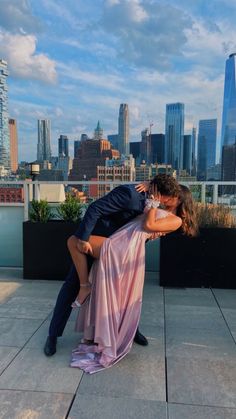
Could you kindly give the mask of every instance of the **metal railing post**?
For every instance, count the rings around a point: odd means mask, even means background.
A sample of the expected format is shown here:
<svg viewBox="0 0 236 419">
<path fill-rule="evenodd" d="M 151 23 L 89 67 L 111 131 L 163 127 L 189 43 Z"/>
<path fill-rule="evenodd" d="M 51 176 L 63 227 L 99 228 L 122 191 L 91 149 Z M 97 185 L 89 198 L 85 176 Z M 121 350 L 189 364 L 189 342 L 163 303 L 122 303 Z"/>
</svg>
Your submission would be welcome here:
<svg viewBox="0 0 236 419">
<path fill-rule="evenodd" d="M 201 183 L 201 203 L 205 203 L 206 201 L 206 185 L 205 183 Z"/>
<path fill-rule="evenodd" d="M 23 185 L 24 191 L 24 221 L 28 221 L 29 217 L 29 185 L 25 180 Z"/>
<path fill-rule="evenodd" d="M 38 181 L 35 181 L 34 187 L 35 189 L 34 188 L 35 192 L 34 198 L 37 202 L 38 201 L 40 200 L 40 185 Z"/>
<path fill-rule="evenodd" d="M 218 200 L 218 183 L 214 183 L 213 188 L 213 204 L 217 204 Z"/>
</svg>

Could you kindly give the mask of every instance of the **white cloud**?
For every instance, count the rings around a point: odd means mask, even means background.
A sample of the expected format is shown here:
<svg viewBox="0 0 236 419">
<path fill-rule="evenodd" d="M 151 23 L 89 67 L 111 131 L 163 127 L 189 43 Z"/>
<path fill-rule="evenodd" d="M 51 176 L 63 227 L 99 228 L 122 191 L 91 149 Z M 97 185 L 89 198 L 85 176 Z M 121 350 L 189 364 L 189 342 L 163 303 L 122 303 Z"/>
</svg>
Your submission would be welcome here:
<svg viewBox="0 0 236 419">
<path fill-rule="evenodd" d="M 31 35 L 23 35 L 17 34 L 13 35 L 9 33 L 0 32 L 0 55 L 8 62 L 10 71 L 12 75 L 22 78 L 40 80 L 46 83 L 55 83 L 57 75 L 56 74 L 55 62 L 42 53 L 38 54 L 36 52 L 36 46 L 37 40 L 35 36 Z"/>
<path fill-rule="evenodd" d="M 114 35 L 119 42 L 117 49 L 117 56 L 136 66 L 140 66 L 158 69 L 163 71 L 168 69 L 171 66 L 173 57 L 181 56 L 183 47 L 187 41 L 185 32 L 186 28 L 191 28 L 193 19 L 181 10 L 168 4 L 160 2 L 143 2 L 140 0 L 124 0 L 118 2 L 110 1 L 106 3 L 100 23 L 101 27 L 106 31 Z"/>
<path fill-rule="evenodd" d="M 236 49 L 236 42 L 231 40 L 236 40 L 236 30 L 230 27 L 223 22 L 219 22 L 213 26 L 208 24 L 210 23 L 201 21 L 203 20 L 199 20 L 194 22 L 193 29 L 187 29 L 186 34 L 188 38 L 185 48 L 185 54 L 187 59 L 191 59 L 199 65 L 205 66 L 210 65 L 214 71 L 213 65 L 214 61 L 219 60 L 225 61 L 224 60 L 226 53 L 230 52 Z"/>
<path fill-rule="evenodd" d="M 11 31 L 16 32 L 22 29 L 23 31 L 32 32 L 39 30 L 41 26 L 39 20 L 34 16 L 32 14 L 29 1 L 27 0 L 1 0 L 0 25 L 4 28 Z"/>
<path fill-rule="evenodd" d="M 69 78 L 75 80 L 84 82 L 93 86 L 100 87 L 107 89 L 115 90 L 119 90 L 122 86 L 124 79 L 120 75 L 114 74 L 103 73 L 101 74 L 93 72 L 84 71 L 79 68 L 72 63 L 66 65 L 62 63 L 58 63 L 57 66 L 61 71 L 63 75 L 65 75 Z"/>
</svg>

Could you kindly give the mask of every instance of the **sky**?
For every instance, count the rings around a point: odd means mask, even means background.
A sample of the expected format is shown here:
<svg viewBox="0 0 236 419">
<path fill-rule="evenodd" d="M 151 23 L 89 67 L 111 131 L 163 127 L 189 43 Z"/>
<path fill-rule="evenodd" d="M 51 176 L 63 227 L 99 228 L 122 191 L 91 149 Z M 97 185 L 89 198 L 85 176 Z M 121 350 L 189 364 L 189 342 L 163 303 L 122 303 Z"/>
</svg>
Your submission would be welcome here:
<svg viewBox="0 0 236 419">
<path fill-rule="evenodd" d="M 218 139 L 220 138 L 225 62 L 229 54 L 236 51 L 236 1 L 228 0 L 162 0 L 0 0 L 0 58 L 8 62 L 9 113 L 11 118 L 16 118 L 18 126 L 19 148 L 19 160 L 36 160 L 37 140 L 37 119 L 50 118 L 52 127 L 52 155 L 58 154 L 57 141 L 60 134 L 68 135 L 70 142 L 70 150 L 73 157 L 73 140 L 78 139 L 83 132 L 91 137 L 99 119 L 105 136 L 118 133 L 118 113 L 120 103 L 128 103 L 130 115 L 130 141 L 141 140 L 141 131 L 152 124 L 152 133 L 165 132 L 165 107 L 167 103 L 181 102 L 185 104 L 185 134 L 191 133 L 192 126 L 198 126 L 199 119 L 218 118 Z"/>
</svg>

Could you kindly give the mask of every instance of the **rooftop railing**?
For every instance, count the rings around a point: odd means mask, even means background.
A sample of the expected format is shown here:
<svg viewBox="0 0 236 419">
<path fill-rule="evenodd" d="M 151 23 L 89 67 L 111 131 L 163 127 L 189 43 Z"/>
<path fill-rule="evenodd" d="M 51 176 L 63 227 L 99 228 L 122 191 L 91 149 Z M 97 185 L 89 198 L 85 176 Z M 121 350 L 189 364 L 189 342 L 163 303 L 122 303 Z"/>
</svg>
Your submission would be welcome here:
<svg viewBox="0 0 236 419">
<path fill-rule="evenodd" d="M 67 190 L 71 187 L 79 187 L 88 197 L 90 202 L 97 198 L 89 194 L 92 186 L 100 187 L 99 193 L 106 193 L 120 184 L 127 184 L 127 182 L 89 181 L 66 181 L 62 182 L 20 181 L 0 181 L 0 188 L 6 186 L 11 187 L 15 185 L 22 186 L 24 191 L 23 197 L 25 202 L 5 202 L 7 203 L 0 202 L 0 266 L 12 266 L 10 267 L 22 266 L 23 262 L 22 237 L 22 222 L 29 220 L 29 209 L 32 198 L 39 200 L 42 196 L 42 185 L 49 185 L 53 186 L 58 185 L 64 186 L 63 190 Z M 203 202 L 221 203 L 231 207 L 233 212 L 236 213 L 236 182 L 217 182 L 209 181 L 207 182 L 180 182 L 190 188 L 195 200 Z M 158 270 L 159 256 L 159 244 L 150 244 L 147 252 L 149 261 L 147 265 L 149 270 Z M 55 200 L 50 202 L 51 207 L 56 207 L 60 201 Z M 152 262 L 154 250 L 155 252 L 155 260 Z M 131 182 L 137 184 L 141 182 Z M 154 263 L 155 269 L 153 267 Z"/>
</svg>

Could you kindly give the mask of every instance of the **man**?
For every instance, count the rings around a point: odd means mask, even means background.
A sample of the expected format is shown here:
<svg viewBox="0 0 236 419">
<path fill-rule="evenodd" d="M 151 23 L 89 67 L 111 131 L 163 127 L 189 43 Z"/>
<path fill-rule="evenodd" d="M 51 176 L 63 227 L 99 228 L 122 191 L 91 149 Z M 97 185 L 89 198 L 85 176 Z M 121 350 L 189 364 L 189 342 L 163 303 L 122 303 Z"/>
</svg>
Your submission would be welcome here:
<svg viewBox="0 0 236 419">
<path fill-rule="evenodd" d="M 150 182 L 148 192 L 138 192 L 134 185 L 121 185 L 114 189 L 106 195 L 92 203 L 88 208 L 83 219 L 74 235 L 77 239 L 78 248 L 85 253 L 90 253 L 90 245 L 88 241 L 91 234 L 99 236 L 108 237 L 121 227 L 137 216 L 143 213 L 146 198 L 150 195 L 154 195 L 154 199 L 158 198 L 164 206 L 170 199 L 179 195 L 179 186 L 175 179 L 169 175 L 161 174 L 153 178 Z M 71 312 L 71 305 L 78 294 L 80 286 L 78 276 L 73 265 L 59 293 L 50 325 L 49 330 L 49 334 L 44 349 L 45 356 L 52 356 L 56 351 L 57 337 L 61 337 Z M 146 346 L 148 343 L 147 339 L 137 330 L 134 341 L 139 344 Z M 89 263 L 91 267 L 91 257 Z"/>
</svg>

